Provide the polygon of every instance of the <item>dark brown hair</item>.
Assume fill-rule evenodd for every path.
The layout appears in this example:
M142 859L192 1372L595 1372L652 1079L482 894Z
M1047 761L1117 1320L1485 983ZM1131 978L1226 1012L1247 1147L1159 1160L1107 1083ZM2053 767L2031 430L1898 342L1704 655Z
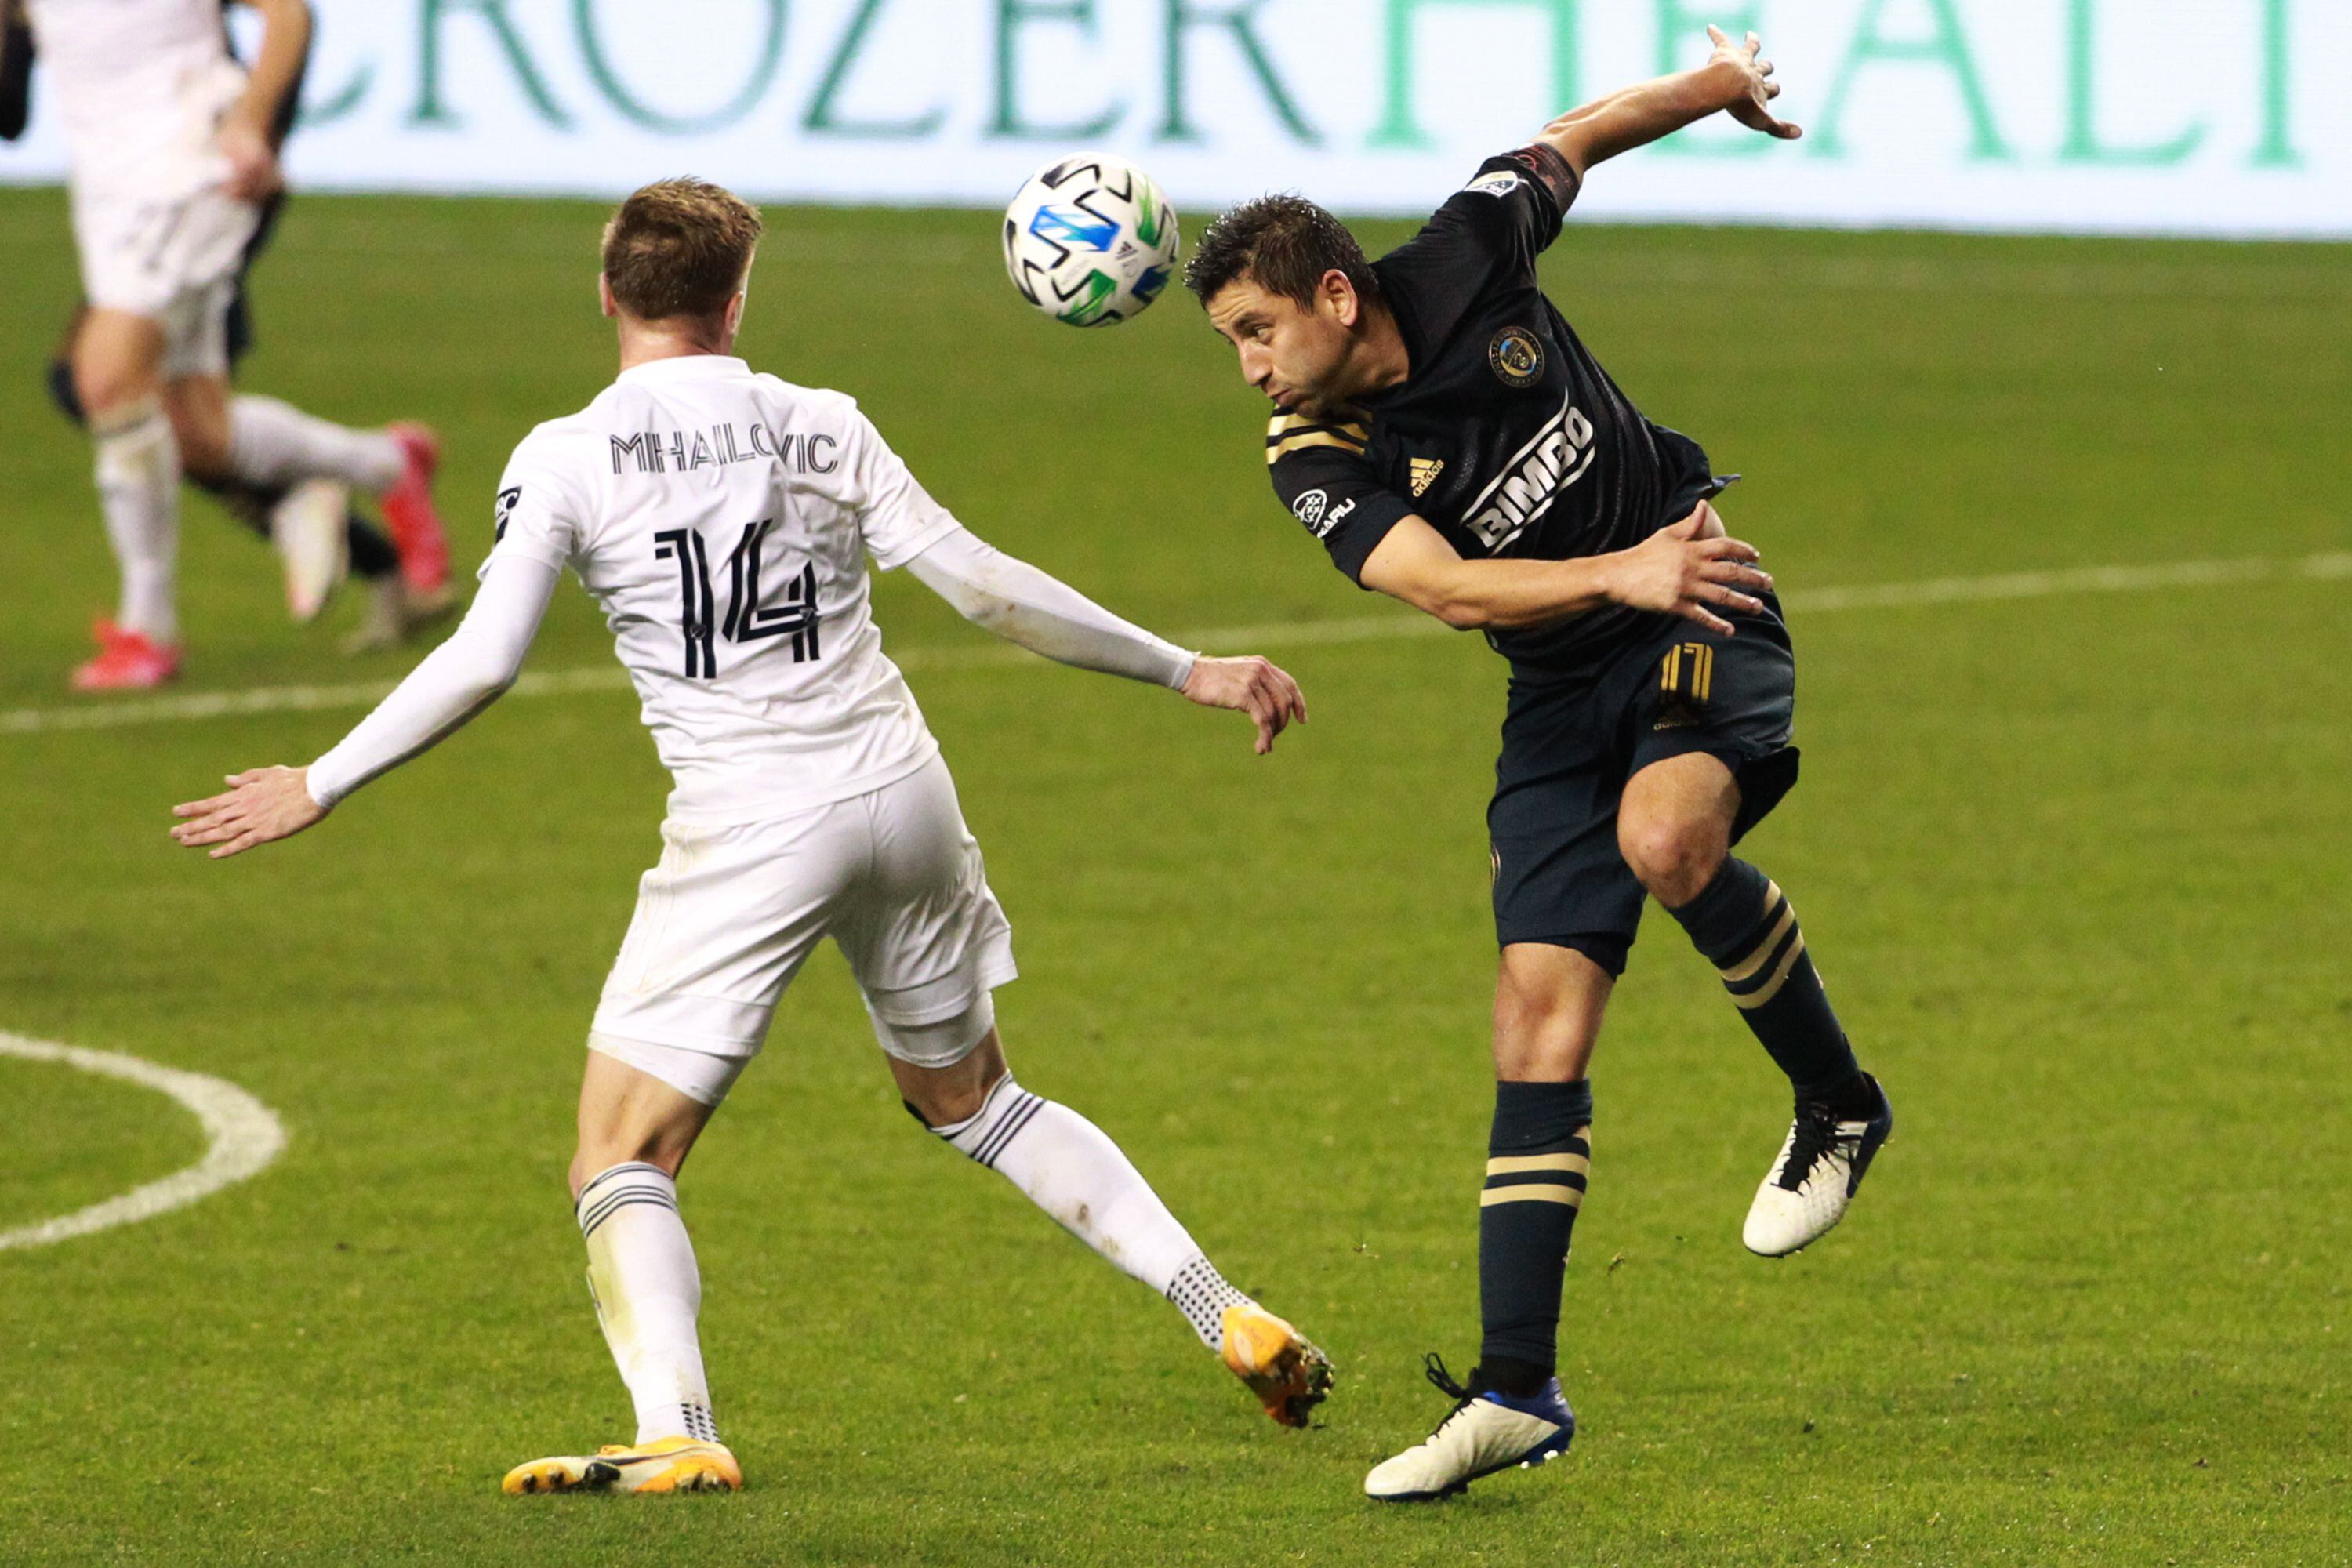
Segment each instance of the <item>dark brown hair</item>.
M1185 268L1185 285L1205 305L1229 283L1244 276L1271 293L1286 297L1304 308L1311 308L1319 281L1328 270L1342 271L1360 298L1370 299L1378 295L1378 283L1357 240L1343 224L1324 208L1296 195L1277 194L1248 201L1223 213L1203 232Z
M627 198L606 224L602 241L602 266L616 302L630 315L646 321L717 315L743 286L762 226L758 209L720 186L689 176L648 184Z

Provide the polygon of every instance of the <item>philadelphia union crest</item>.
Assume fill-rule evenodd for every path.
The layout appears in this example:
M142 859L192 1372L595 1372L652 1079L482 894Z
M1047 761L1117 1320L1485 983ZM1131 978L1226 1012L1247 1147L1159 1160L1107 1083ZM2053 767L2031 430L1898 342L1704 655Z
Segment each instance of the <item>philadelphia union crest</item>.
M1543 351L1539 342L1530 330L1514 325L1498 331L1490 342L1488 353L1490 366L1497 378L1512 388L1530 386L1541 377L1544 362Z

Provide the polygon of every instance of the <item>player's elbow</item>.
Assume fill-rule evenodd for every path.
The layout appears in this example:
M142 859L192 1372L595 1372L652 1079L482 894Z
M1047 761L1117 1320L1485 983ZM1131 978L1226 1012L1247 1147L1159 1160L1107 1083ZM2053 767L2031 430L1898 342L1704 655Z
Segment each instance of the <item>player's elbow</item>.
M1419 608L1454 630L1480 629L1491 624L1491 609L1480 597L1454 584L1428 585L1407 597Z
M1486 605L1466 599L1450 598L1430 607L1428 612L1454 630L1474 630L1485 628L1492 624L1491 613Z
M1475 629L1489 625L1489 608L1465 574L1447 572L1425 572L1404 574L1376 560L1360 580L1363 586L1380 591L1457 629Z

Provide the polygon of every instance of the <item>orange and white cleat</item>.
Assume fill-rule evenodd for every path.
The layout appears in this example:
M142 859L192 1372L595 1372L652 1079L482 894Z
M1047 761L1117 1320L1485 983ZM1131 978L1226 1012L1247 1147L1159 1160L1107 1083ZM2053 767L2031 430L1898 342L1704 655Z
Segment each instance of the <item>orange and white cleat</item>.
M595 1457L551 1457L518 1466L504 1476L501 1490L509 1495L572 1491L657 1493L740 1490L743 1481L740 1467L730 1450L720 1443L675 1436L632 1447L610 1445L600 1447Z
M386 431L400 447L404 460L404 474L381 498L384 517L400 558L402 574L410 587L420 594L431 594L448 584L450 557L447 539L434 505L431 489L439 461L439 442L432 430L421 423L403 422L386 426Z
M1222 1316L1223 1362L1250 1389L1273 1420L1286 1426L1305 1427L1313 1408L1328 1398L1334 1379L1329 1360L1322 1351L1301 1336L1291 1324L1253 1302L1227 1306Z
M172 680L178 673L181 651L176 644L160 643L138 632L123 629L110 619L102 618L94 624L93 635L101 651L73 672L70 683L73 691L91 692L151 689Z

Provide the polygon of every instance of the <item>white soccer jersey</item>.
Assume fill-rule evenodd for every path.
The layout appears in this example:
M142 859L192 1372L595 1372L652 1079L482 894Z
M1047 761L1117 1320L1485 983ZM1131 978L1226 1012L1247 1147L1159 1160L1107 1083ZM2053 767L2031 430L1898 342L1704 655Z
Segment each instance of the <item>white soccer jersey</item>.
M661 757L674 775L671 816L685 822L747 822L802 810L875 790L921 767L938 749L871 616L866 553L890 570L957 528L845 394L793 385L731 357L691 354L632 367L580 414L539 426L517 448L499 484L494 550L573 568L604 613Z
M67 139L78 198L95 193L165 201L219 182L226 169L210 144L221 115L243 89L245 76L226 48L221 0L26 0L46 90L55 94Z

